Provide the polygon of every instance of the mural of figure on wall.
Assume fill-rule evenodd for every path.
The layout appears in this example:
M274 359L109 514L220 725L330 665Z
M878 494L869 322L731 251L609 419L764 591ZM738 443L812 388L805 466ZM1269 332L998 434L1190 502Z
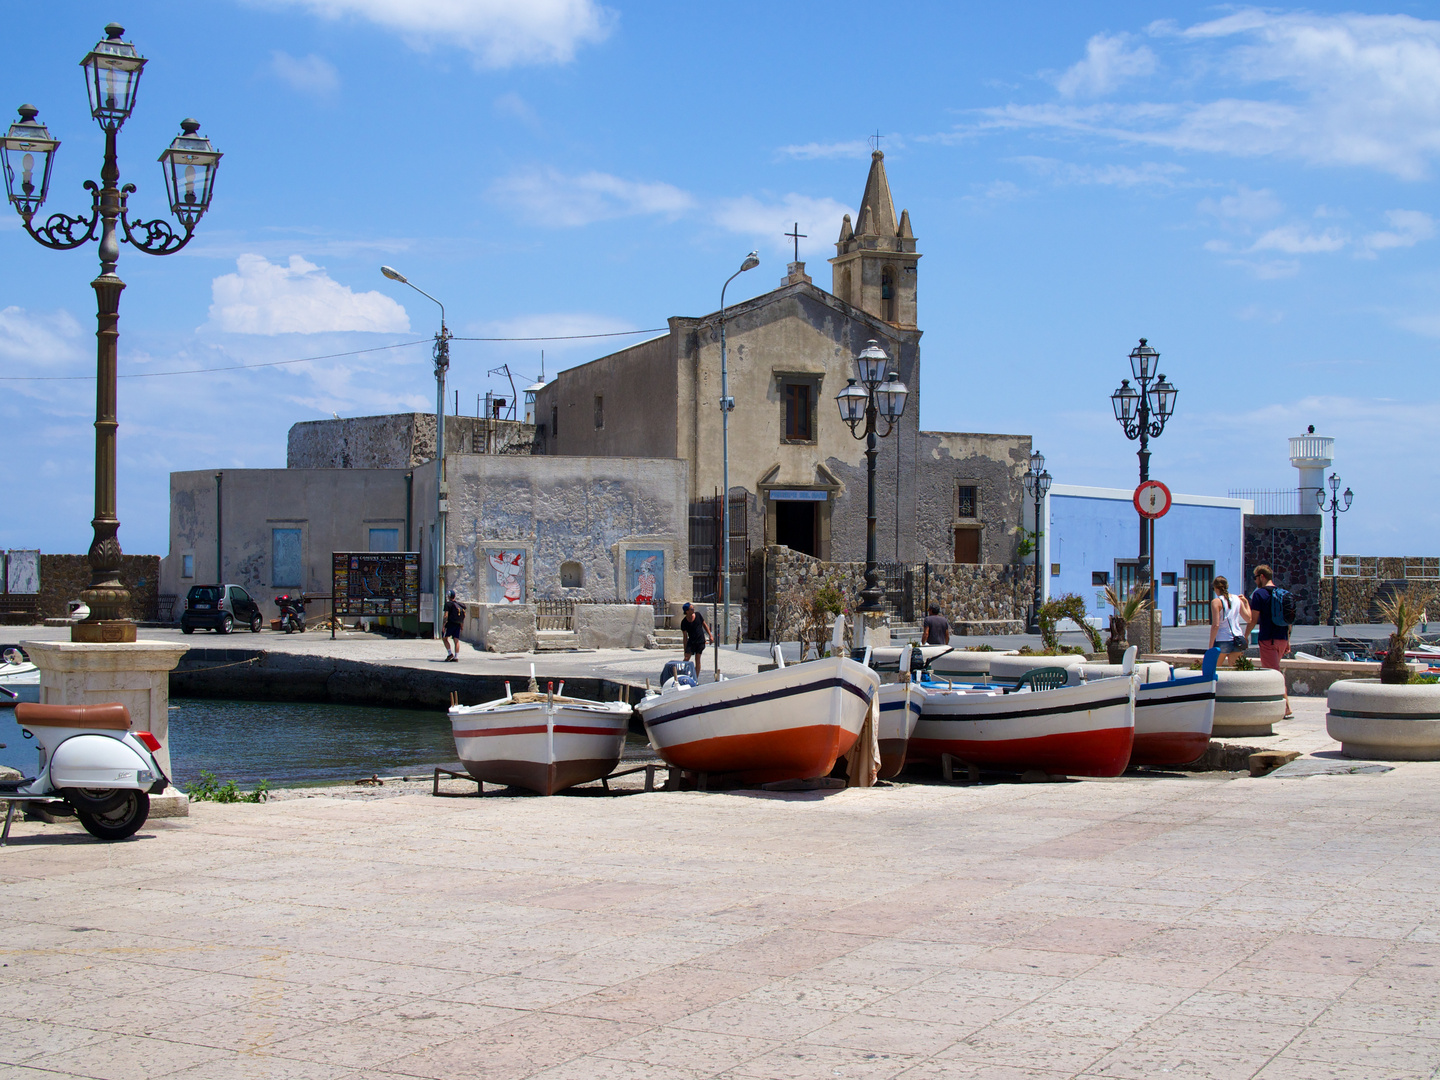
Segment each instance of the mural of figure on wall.
M505 603L516 604L525 602L525 551L506 550L488 549L485 554L492 571L487 592L488 603Z
M626 552L626 575L629 595L633 603L652 606L657 600L664 601L664 552L656 550L632 550Z

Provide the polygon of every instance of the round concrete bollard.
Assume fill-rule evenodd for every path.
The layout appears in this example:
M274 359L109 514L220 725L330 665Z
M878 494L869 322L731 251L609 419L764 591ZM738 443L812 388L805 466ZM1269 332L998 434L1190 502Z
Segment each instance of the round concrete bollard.
M1342 755L1353 758L1404 761L1440 760L1440 685L1411 684L1383 685L1377 678L1338 680L1328 690L1326 725L1329 735L1342 744Z
M939 677L956 681L987 681L993 658L1008 655L1000 652L955 650L936 659L931 666L931 671Z
M1218 686L1212 734L1218 738L1273 735L1273 724L1283 719L1285 712L1285 682L1282 673L1269 669L1238 671L1222 669L1218 672Z
M1055 656L997 656L990 662L989 681L1013 685L1029 671L1050 667L1066 668L1069 677L1066 685L1078 685L1080 680L1080 668L1086 657L1077 654Z
M1165 662L1154 661L1135 663L1135 670L1139 675L1141 683L1166 682L1171 679L1171 665ZM1088 681L1094 681L1099 679L1119 677L1123 675L1123 665L1113 665L1106 663L1096 663L1086 662L1080 666L1084 678ZM1195 672L1180 671L1177 675L1182 678L1192 674L1198 675L1199 671Z

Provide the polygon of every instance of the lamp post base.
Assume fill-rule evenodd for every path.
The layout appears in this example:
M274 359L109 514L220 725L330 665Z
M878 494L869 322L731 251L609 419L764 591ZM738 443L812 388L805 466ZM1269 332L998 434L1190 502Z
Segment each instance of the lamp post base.
M136 624L128 620L85 620L73 625L71 631L71 641L83 643L132 643L137 640Z

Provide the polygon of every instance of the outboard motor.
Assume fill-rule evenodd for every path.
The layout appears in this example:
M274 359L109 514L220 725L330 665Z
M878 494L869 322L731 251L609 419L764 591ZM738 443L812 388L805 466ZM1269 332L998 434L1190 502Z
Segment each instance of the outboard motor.
M665 664L660 677L660 684L662 688L673 683L680 686L697 686L696 668L693 661L680 661L670 660Z

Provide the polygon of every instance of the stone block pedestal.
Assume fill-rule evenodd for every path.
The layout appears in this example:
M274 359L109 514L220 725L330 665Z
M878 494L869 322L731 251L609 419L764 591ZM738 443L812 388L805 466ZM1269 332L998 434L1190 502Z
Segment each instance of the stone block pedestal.
M133 731L150 731L162 745L156 757L167 776L173 776L168 741L168 676L189 648L183 645L154 642L26 642L22 646L41 672L40 697L41 704L84 705L118 702L129 708ZM185 795L169 791L152 799L152 816L184 816Z

